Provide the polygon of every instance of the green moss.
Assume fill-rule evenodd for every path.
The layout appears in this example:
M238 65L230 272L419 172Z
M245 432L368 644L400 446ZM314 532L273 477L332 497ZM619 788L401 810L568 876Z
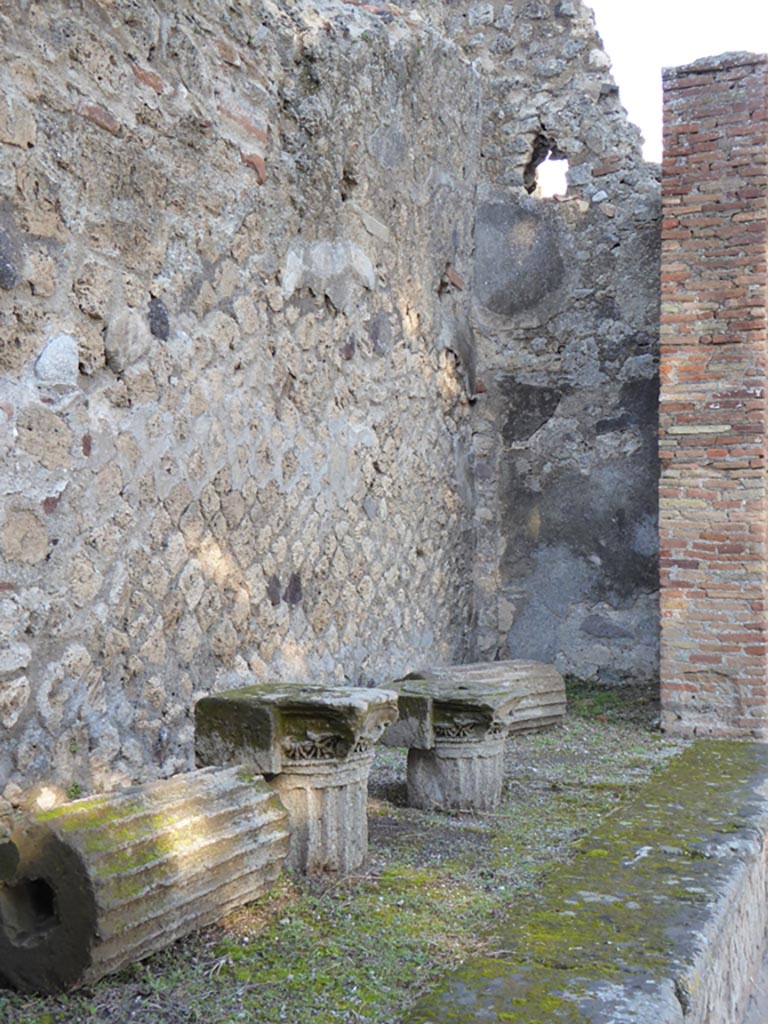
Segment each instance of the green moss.
M686 751L667 771L651 779L636 796L581 843L572 861L548 880L542 896L524 902L502 930L504 953L500 961L485 961L464 968L418 1006L407 1020L412 1024L434 1018L452 1024L476 1020L460 1005L510 1006L520 999L519 970L526 969L532 979L518 1013L510 1009L509 1021L588 1020L577 1008L572 990L564 995L569 1004L558 1009L543 1004L543 993L552 991L554 971L565 991L571 988L573 978L585 980L587 988L607 982L619 984L638 974L655 980L668 975L675 963L693 963L692 938L705 927L711 895L718 893L731 870L727 859L710 855L705 845L746 828L759 805L755 788L768 774L768 751L763 745L728 742L699 742Z
M377 801L371 802L371 860L361 878L325 881L281 879L269 895L231 916L220 928L204 932L100 984L89 995L70 993L65 1004L0 992L0 1019L9 1024L37 1024L41 1013L53 1011L58 1024L128 1018L142 1001L153 1024L176 1024L180 1020L219 1024L250 1019L266 1024L395 1024L420 997L445 977L441 999L452 984L450 1011L468 1016L462 1001L475 1000L498 984L500 996L491 1019L546 1024L579 1022L581 994L590 984L586 969L574 968L564 941L575 937L575 928L551 912L532 920L542 903L534 897L565 873L568 860L613 869L611 829L600 839L601 822L623 822L628 796L681 746L681 741L665 739L626 724L574 716L560 729L510 740L504 795L498 814L447 816ZM634 900L623 896L610 910L611 927L599 917L605 906L584 901L592 932L614 939ZM123 825L106 811L104 797L79 803L95 843L102 823L117 831ZM114 892L133 899L147 875L141 869L108 877ZM404 756L393 756L386 792L399 794L403 787ZM682 851L700 851L707 835L702 819L691 841L670 843ZM530 940L538 959L521 957L514 942ZM123 841L132 838L127 822L114 835ZM89 999L110 1010L91 1012ZM727 830L734 820L718 819L718 826ZM460 985L455 984L461 964L466 964ZM441 1013L425 1019L451 1021ZM151 993L163 993L163 999L146 1000ZM701 856L689 863L706 865Z

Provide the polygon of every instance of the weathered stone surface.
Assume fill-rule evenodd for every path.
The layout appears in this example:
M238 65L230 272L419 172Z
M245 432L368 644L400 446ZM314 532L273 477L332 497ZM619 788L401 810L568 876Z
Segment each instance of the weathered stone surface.
M513 660L509 661L446 666L429 666L393 684L397 688L399 716L397 722L387 728L382 740L385 744L430 749L439 735L441 724L449 728L466 714L472 722L472 731L478 736L494 731L517 732L550 726L562 719L566 709L566 695L563 677L552 665L531 661Z
M409 748L407 764L407 792L409 805L421 809L491 811L497 806L501 797L504 769L504 754L505 736L461 743L461 738L437 738L432 749L424 750L414 747Z
M0 500L3 553L17 588L18 635L33 651L26 674L32 694L0 754L1 776L28 786L42 772L86 790L190 768L193 755L189 700L225 687L227 672L365 685L401 676L410 665L518 655L517 643L541 637L537 659L557 658L560 670L615 680L656 670L653 423L640 410L655 368L657 184L606 72L591 15L580 2L484 4L424 1L414 16L341 0L253 2L232 18L217 2L159 0L152 26L126 6L95 22L87 7L56 1L15 11L11 33L0 33L0 130L11 135L0 180L0 226L13 244L0 318ZM34 363L52 332L76 338L83 389L40 388ZM554 203L526 191L545 147L568 156L569 195ZM596 614L630 635L605 637L581 628ZM71 672L63 662L72 642L85 645L91 662ZM67 710L89 706L77 737Z
M397 698L393 692L371 689L311 686L275 683L255 685L205 698L195 706L195 745L198 764L242 763L266 774L288 810L291 839L288 868L312 874L325 872L348 873L361 865L367 853L367 784L375 742L397 715Z
M15 726L29 701L30 689L28 680L24 675L10 680L4 680L0 689L0 721L5 729L10 730Z
M406 1024L474 1024L505 1019L518 1024L534 1021L574 1020L584 1024L684 1024L743 1020L754 978L764 951L768 910L765 842L768 831L768 747L764 744L698 742L647 784L580 845L574 859L551 874L536 900L500 924L502 955L464 964L405 1014Z
M472 532L467 483L471 432L464 371L437 341L449 319L458 338L469 321L469 289L438 292L447 265L470 281L481 81L455 45L439 31L334 0L321 2L327 33L310 2L255 3L240 10L234 22L218 3L160 0L154 28L126 6L95 22L90 9L55 0L38 11L16 10L11 33L0 31L0 107L10 102L17 127L28 110L36 122L35 147L3 146L0 224L13 245L0 317L0 508L5 577L18 585L18 621L31 627L30 699L0 751L0 776L27 786L41 773L88 790L192 767L191 699L223 688L230 671L368 685L430 659L456 660L467 654ZM48 338L59 332L77 339L83 391L39 387L34 364ZM72 672L63 666L64 653L75 640L86 647L91 663ZM435 96L449 96L439 133L434 130ZM89 706L87 721L75 727L73 706ZM162 22L169 45L150 48Z
M77 343L71 335L65 334L59 334L52 337L46 344L35 364L35 374L40 383L46 385L64 385L73 386L77 384L79 369L79 361Z
M298 244L289 249L282 275L282 293L285 300L305 287L314 294L327 297L337 311L344 313L350 313L354 302L364 288L372 292L376 286L376 275L370 258L361 247L349 242L320 241L310 245Z
M43 561L48 552L48 533L43 523L35 514L27 510L11 511L7 513L2 529L2 553L9 560L35 565Z
M399 718L383 735L384 744L409 747L407 779L409 804L423 808L491 810L500 800L503 775L504 741L510 730L521 731L551 725L561 718L565 710L565 690L563 678L553 666L532 662L513 661L427 668L396 682Z
M170 333L170 323L167 308L160 298L152 297L149 303L148 310L148 324L152 335L164 341L167 341Z
M591 16L580 3L521 3L508 3L492 20L455 18L454 38L476 58L494 66L484 96L483 156L480 173L473 316L481 394L474 423L476 535L475 569L477 630L471 657L553 660L562 672L614 682L637 677L654 678L658 670L655 533L657 489L655 434L651 418L636 418L633 389L655 384L658 328L659 185L654 168L643 165L636 129L626 123ZM568 160L568 192L556 200L542 197L537 189L537 168L547 156ZM604 611L626 635L607 646L594 644L579 628L584 619ZM537 67L535 98L528 71Z
M524 205L499 202L486 203L478 209L477 232L476 299L494 314L510 316L536 305L548 296L552 296L562 284L565 268L558 244L556 227L546 209L537 200L530 200Z
M8 233L0 227L0 288L9 290L15 286L19 279L19 270L20 256L19 249Z
M8 835L0 837L0 978L26 992L59 992L90 983L162 948L191 931L211 923L271 888L287 853L286 812L266 783L234 768L222 770L208 769L145 786L74 802L52 810L13 817Z
M373 751L362 751L342 759L317 759L293 763L271 779L270 783L288 811L290 845L285 867L290 870L314 875L327 873L345 875L358 869L366 859L368 847L367 804L369 775L373 758Z
M105 352L107 365L116 373L121 373L147 353L151 345L151 337L149 328L143 316L135 310L124 310L111 319L105 336Z
M265 774L276 774L293 764L315 760L341 760L362 749L370 750L386 728L397 716L397 695L389 690L311 685L296 683L260 683L202 698L195 706L195 749L200 764L244 763Z

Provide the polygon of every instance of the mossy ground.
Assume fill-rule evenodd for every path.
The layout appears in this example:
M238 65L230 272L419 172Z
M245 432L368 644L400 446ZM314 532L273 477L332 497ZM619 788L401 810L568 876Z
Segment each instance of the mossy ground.
M683 745L680 740L664 739L653 727L655 710L648 690L607 691L572 683L569 694L570 712L564 725L548 732L513 738L509 743L503 804L492 814L436 814L405 807L405 752L380 750L371 783L369 862L359 876L341 881L282 879L270 895L200 933L86 991L55 998L24 997L0 989L0 1020L7 1024L60 1024L122 1022L141 1024L228 1024L245 1020L251 1024L395 1024L419 995L430 989L443 974L474 957L493 957L503 952L505 925L537 890L548 872L571 856L574 843L592 830Z

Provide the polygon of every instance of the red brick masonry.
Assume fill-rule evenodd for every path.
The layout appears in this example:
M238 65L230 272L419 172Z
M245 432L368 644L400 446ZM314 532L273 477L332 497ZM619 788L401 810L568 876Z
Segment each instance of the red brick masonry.
M750 734L768 738L768 685L766 595L766 525L768 506L766 471L766 325L768 217L768 57L740 53L711 58L665 72L663 192L660 453L660 571L662 634L661 683L663 728L673 731L713 735Z

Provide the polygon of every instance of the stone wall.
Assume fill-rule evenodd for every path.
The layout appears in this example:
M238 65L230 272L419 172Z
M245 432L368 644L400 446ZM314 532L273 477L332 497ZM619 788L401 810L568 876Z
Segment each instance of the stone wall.
M477 348L477 376L484 390L474 419L478 516L476 656L540 658L582 678L610 681L657 678L658 664L657 543L658 246L659 190L657 168L642 163L639 133L626 119L591 12L577 3L477 4L445 26L483 68L493 67L486 88L476 234L473 325ZM548 154L568 161L568 192L563 199L542 199L536 192L536 167Z
M766 486L766 363L768 279L768 58L749 54L729 54L665 72L665 127L663 253L662 265L661 518L662 703L664 728L672 731L768 735L768 679L766 603L766 527L768 520L768 490Z
M145 4L84 2L6 5L0 23L5 55L0 66L0 259L2 363L2 659L0 780L22 782L49 776L86 789L191 766L192 702L237 673L364 684L386 680L426 660L459 661L467 651L471 523L468 404L459 338L466 334L468 298L446 275L471 255L480 81L455 47L425 28L336 3L256 3L235 9L201 2ZM452 94L441 110L436 131L434 97Z
M571 0L458 3L427 0L413 10L344 0L136 5L128 0L14 1L0 12L0 398L2 475L0 479L0 781L15 787L44 777L88 790L191 766L192 702L247 675L380 685L421 664L510 655L543 658L581 676L616 680L653 674L656 668L655 443L657 180L640 159L638 133L626 122L590 12ZM549 151L570 160L570 189L564 201L544 200L535 193L536 162Z

